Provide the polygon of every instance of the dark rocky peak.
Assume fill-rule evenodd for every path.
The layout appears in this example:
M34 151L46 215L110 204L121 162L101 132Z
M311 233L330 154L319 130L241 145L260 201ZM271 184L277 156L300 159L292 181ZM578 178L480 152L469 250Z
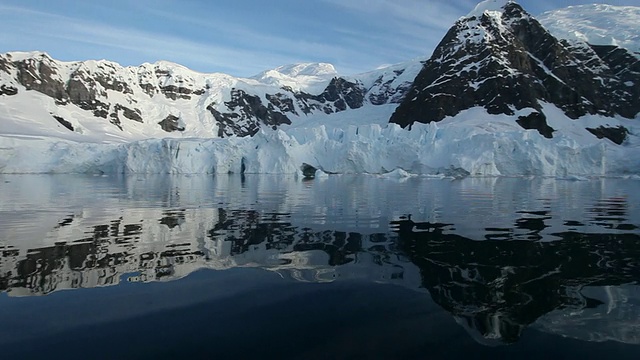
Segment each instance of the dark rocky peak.
M597 45L590 45L590 49L594 51L600 59L605 62L613 76L609 84L613 91L613 97L619 98L613 105L615 112L627 118L634 118L640 111L640 58L626 49L617 46Z
M12 56L9 52L5 54L0 54L0 71L4 72L5 73L9 73L11 68L12 68L11 63Z
M417 75L421 70L426 59L413 59L409 61L397 64L382 67L372 71L356 75L351 80L341 79L349 83L355 94L364 94L363 102L374 105L395 104L399 104L404 98L411 86ZM360 99L350 105L359 105Z
M17 87L18 83L12 75L12 73L15 68L12 62L12 55L9 53L5 54L0 54L0 79L2 83L0 86L0 96L6 95L7 96L12 96L18 94L18 89Z
M92 60L80 62L60 62L53 59L45 53L9 53L2 56L0 69L10 76L3 76L3 83L0 87L0 94L13 95L18 93L17 85L21 85L27 90L36 91L53 98L58 106L73 104L84 110L90 111L94 117L105 119L122 130L121 116L137 122L142 122L142 112L138 109L128 107L137 102L133 98L134 92L132 86L135 72L130 68L124 68L118 64L104 60L96 61ZM126 104L112 103L108 91L120 92L126 96ZM73 129L66 120L61 121L62 117L52 114L56 120L73 132Z
M324 91L324 92L317 96L316 99L321 102L333 103L336 112L346 110L347 108L354 109L361 107L363 103L365 89L357 82L352 82L341 77L334 77Z
M544 136L551 137L553 130L546 123L546 116L543 111L542 102L554 104L569 117L576 119L586 114L617 115L634 118L640 109L636 88L628 85L640 83L636 72L623 70L636 66L627 50L615 48L621 52L607 60L604 51L594 49L586 44L573 45L555 38L542 25L515 2L484 1L470 15L457 21L445 36L416 78L411 89L390 120L404 127L416 122L426 123L443 120L446 116L454 116L467 109L482 106L491 114L515 115L517 110L531 109L530 115L522 116L516 121L526 129L536 129Z
M103 60L98 61L68 62L60 62L53 59L45 53L15 53L16 57L9 52L0 59L0 69L8 73L15 69L15 80L27 89L37 91L49 96L63 103L69 100L73 102L77 97L77 83L81 83L83 89L82 93L91 93L94 98L96 93L106 96L106 89L132 95L132 90L128 83L132 78L124 76L126 72L124 68L117 64Z
M153 64L145 63L134 69L136 80L129 81L138 85L147 96L153 97L157 94L163 94L167 99L176 100L190 100L195 96L199 96L204 94L206 90L205 85L200 83L194 78L195 73L181 65L165 61L160 61Z
M241 89L231 88L230 93L231 100L221 103L212 103L206 109L213 115L218 127L218 136L222 137L229 136L251 136L255 134L264 126L274 129L281 125L292 124L289 115L299 116L318 112L329 114L362 107L366 90L359 82L353 82L341 77L334 77L320 94L311 94L301 91L295 91L288 87L283 87L281 92L271 94L267 93L263 97L255 95Z

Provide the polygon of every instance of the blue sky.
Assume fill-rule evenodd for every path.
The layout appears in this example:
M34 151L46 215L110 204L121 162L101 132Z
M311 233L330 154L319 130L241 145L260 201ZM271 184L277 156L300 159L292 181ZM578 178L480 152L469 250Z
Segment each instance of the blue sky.
M111 0L107 1L79 0L0 0L0 52L41 50L60 60L106 59L129 65L166 60L176 62L201 72L222 72L238 76L251 76L261 71L296 62L328 62L334 64L340 74L352 74L371 70L380 66L428 56L454 21L472 10L479 1L471 0L233 0ZM558 1L536 0L519 0L520 4L533 15L557 8L594 2L575 0ZM610 5L640 5L640 0L607 0Z

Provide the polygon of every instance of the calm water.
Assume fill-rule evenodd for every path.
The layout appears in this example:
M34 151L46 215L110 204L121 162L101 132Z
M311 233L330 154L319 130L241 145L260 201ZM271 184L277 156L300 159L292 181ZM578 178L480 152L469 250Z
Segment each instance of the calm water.
M485 179L441 180L413 178L402 181L366 176L339 176L302 182L287 176L173 176L109 177L28 175L0 177L0 342L3 359L45 358L307 358L640 358L640 180L602 179L575 182L549 179Z

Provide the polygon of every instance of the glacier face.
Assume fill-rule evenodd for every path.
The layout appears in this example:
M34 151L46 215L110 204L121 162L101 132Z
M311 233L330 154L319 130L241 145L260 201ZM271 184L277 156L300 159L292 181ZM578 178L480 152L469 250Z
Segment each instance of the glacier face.
M566 177L578 176L637 175L640 167L638 128L626 119L606 119L611 125L623 124L632 130L625 144L617 145L606 139L598 139L555 107L547 104L544 111L554 114L552 124L559 134L548 140L534 130L523 131L508 115L493 115L491 123L486 121L488 115L483 108L474 108L438 123L416 124L409 131L395 124L355 124L344 126L319 125L308 127L287 126L276 130L264 129L252 137L241 137L202 139L152 139L120 144L102 144L55 140L47 138L0 136L0 173L165 173L180 174L203 173L277 173L302 175L302 165L308 164L325 173L362 173L383 174L400 169L410 174L449 176L525 176L532 175ZM598 123L603 120L600 116L588 116L582 121Z

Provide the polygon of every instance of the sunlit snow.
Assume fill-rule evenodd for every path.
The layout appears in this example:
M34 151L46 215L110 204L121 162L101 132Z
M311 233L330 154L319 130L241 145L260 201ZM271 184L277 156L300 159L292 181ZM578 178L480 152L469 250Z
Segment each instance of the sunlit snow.
M596 45L614 45L624 47L636 53L640 53L640 7L632 6L615 6L602 4L572 6L544 13L536 18L555 36L566 39L584 41Z

